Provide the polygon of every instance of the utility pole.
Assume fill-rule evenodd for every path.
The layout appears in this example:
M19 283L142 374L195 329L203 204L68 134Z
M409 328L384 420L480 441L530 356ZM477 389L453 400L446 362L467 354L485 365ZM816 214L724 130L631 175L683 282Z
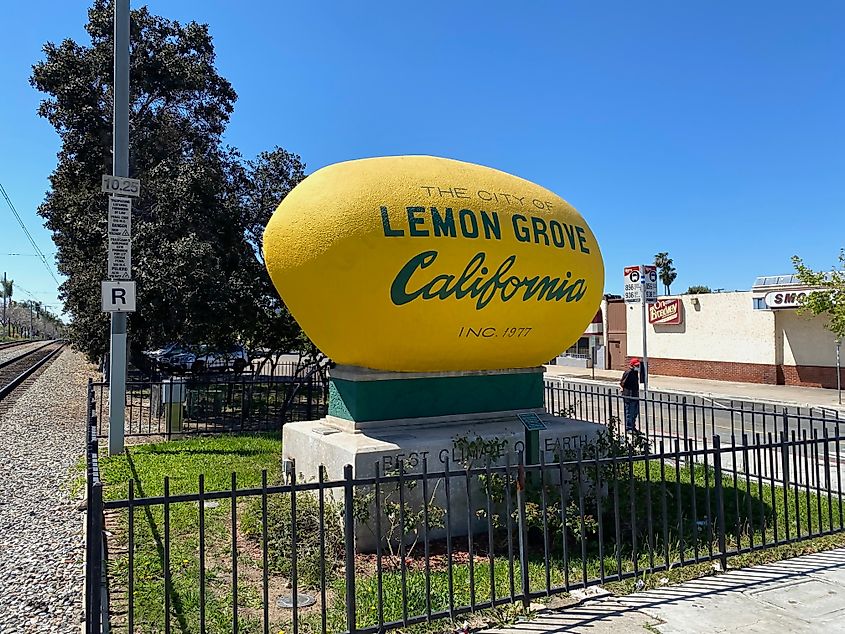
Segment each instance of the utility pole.
M841 342L841 338L837 337L835 342L836 350L836 366L837 380L838 402L840 406L842 403L842 395L841 372L841 359L840 352Z
M30 316L30 320L29 339L33 339L33 300L29 301Z
M4 272L3 277L3 325L7 330L7 337L11 337L8 327L6 305L7 300L6 297L7 279L6 272Z
M114 80L113 129L113 175L119 177L129 177L129 45L130 17L129 0L114 0ZM108 450L109 456L123 453L124 444L127 334L127 318L124 312L111 312L111 333L109 366L109 427Z

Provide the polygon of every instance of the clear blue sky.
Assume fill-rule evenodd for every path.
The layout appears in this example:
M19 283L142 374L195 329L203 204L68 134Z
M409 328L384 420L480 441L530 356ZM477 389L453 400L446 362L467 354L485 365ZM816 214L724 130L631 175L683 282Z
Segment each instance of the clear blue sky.
M676 292L698 283L725 289L748 289L756 275L791 272L790 255L800 254L814 268L831 267L845 239L845 3L837 1L677 1L446 2L301 2L205 0L157 0L147 3L152 11L182 21L192 19L210 24L221 71L240 94L226 139L249 157L276 144L301 155L311 171L334 162L368 156L423 153L487 164L532 180L555 191L579 209L600 239L607 271L606 292L620 292L622 266L650 261L657 251L669 251L678 270ZM31 64L40 59L43 41L84 37L87 1L6 2L0 32L0 179L45 253L55 251L35 212L56 159L58 136L35 112L40 96L27 84ZM56 305L55 285L35 257L6 255L33 252L4 203L0 200L0 266L40 300Z

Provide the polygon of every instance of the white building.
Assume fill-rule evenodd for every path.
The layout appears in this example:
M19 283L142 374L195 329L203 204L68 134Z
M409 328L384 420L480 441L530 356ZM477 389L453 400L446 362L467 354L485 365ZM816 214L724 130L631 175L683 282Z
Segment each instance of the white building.
M793 275L758 277L751 291L662 297L650 316L647 330L650 374L703 378L734 381L836 388L836 351L834 334L825 328L828 318L798 315L798 295L808 291ZM622 300L611 300L608 313L611 323L620 309L625 311L625 342L605 339L610 357L609 367L622 368L627 358L642 355L642 319L639 305L620 306ZM604 331L610 335L614 329L612 325ZM845 374L840 371L844 384ZM659 323L668 320L676 323Z

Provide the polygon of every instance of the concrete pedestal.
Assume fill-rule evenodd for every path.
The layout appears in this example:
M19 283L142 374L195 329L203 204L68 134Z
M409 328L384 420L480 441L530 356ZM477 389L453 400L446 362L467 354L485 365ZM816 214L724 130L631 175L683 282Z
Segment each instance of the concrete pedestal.
M396 474L401 463L408 482L416 481L414 485L403 487L403 501L415 510L422 508L423 490L421 475L425 466L429 502L445 510L454 538L472 531L486 531L486 521L476 515L487 505L482 483L476 475L467 479L463 472L467 467L484 468L489 461L493 465L517 464L519 454L526 451L526 429L516 414L535 412L546 427L539 432L539 449L547 463L553 463L593 441L603 426L547 414L542 406L542 369L477 373L446 373L433 376L378 373L361 369L342 369L333 373L331 392L335 400L326 419L286 424L283 429L283 457L292 461L299 481L316 481L322 465L329 480L342 480L345 465L351 465L356 479ZM370 485L356 487L356 498L366 500L367 512L356 528L356 546L361 552L373 551L376 545L374 490ZM432 411L492 407L515 401L517 408L423 416L379 418L377 413L419 412L427 398ZM381 485L382 509L390 501L398 503L398 489L395 481ZM449 479L449 494L447 502L445 469L462 473ZM474 388L494 392L464 394L463 388ZM430 532L432 540L443 536L443 529ZM382 521L382 538L389 523L384 515ZM343 489L337 489L332 497L342 499ZM387 402L370 402L375 398L394 399ZM511 398L505 389L516 386Z

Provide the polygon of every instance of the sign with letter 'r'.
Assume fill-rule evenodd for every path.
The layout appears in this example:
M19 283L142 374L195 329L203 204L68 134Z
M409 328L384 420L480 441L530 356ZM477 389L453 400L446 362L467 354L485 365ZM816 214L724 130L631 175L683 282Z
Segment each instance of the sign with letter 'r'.
M102 312L135 312L136 308L135 281L101 281L102 295Z

